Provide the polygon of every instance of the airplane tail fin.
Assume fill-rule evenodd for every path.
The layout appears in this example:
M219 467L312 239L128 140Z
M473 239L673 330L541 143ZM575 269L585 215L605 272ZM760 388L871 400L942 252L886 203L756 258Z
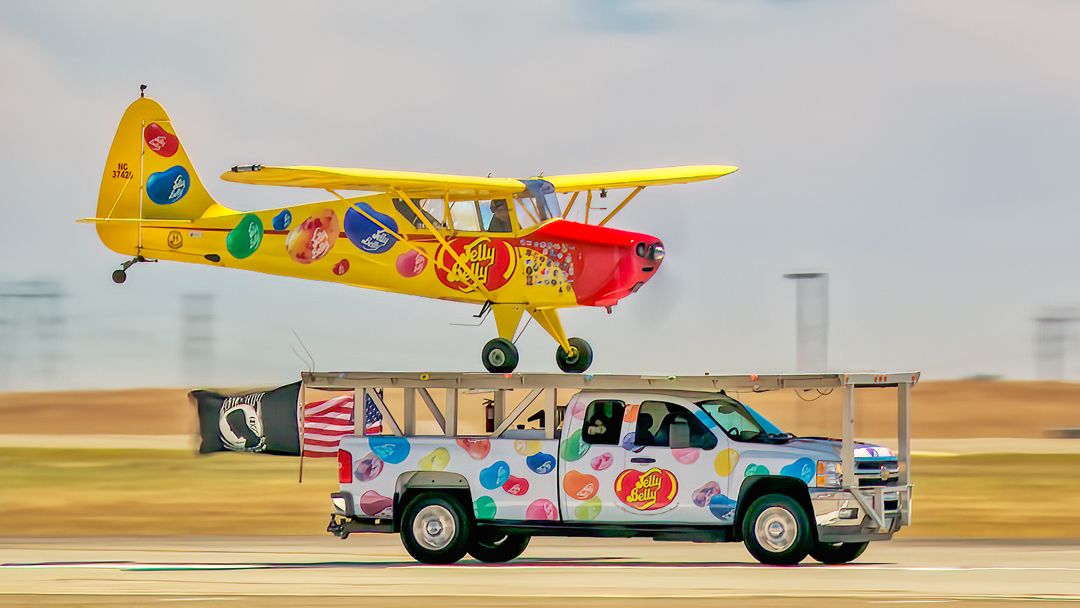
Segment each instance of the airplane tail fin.
M95 217L85 220L95 224L100 238L105 245L116 252L128 255L138 255L142 242L142 226L156 221L190 221L202 217L232 212L213 200L198 177L169 117L160 104L149 98L139 97L128 107L121 120L111 147L103 175Z

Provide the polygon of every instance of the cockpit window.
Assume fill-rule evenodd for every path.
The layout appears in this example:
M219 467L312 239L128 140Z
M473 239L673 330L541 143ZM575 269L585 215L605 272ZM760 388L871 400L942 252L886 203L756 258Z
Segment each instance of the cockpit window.
M537 179L538 180L522 180L526 187L525 191L515 196L515 212L519 225L523 229L562 215L558 199L553 185L546 181Z

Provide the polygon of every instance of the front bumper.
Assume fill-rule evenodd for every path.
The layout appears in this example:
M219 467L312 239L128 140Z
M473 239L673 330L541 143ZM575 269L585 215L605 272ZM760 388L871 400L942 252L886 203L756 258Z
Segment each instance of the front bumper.
M810 493L819 540L823 542L860 542L890 539L902 527L910 524L911 502L911 485L896 487L884 487L853 489L823 489L811 488Z

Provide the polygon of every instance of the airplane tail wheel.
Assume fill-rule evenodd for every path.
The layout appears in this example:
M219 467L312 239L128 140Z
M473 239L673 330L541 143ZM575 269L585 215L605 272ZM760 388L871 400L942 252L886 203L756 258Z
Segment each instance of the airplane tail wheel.
M519 360L519 354L514 344L510 341L504 338L495 338L487 343L484 348L482 354L483 363L486 369L492 373L505 373L512 372L518 364Z
M112 272L112 278L113 282L117 284L121 284L125 282L127 277L126 272L123 270L119 269Z
M593 360L593 352L590 345L582 338L569 338L571 350L568 354L561 345L557 348L556 357L557 364L562 371L568 373L581 373L587 370L590 366Z

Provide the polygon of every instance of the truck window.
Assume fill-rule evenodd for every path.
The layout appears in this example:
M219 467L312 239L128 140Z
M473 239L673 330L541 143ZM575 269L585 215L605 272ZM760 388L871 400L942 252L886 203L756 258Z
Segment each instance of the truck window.
M676 420L682 420L686 422L690 431L690 446L705 449L713 449L717 443L715 435L706 428L703 423L684 407L674 404L656 401L644 401L640 406L635 432L635 444L642 446L669 447L668 431L672 422Z
M621 401L613 400L597 400L590 403L587 408L585 414L582 435L582 439L585 443L603 445L619 445L625 404Z

